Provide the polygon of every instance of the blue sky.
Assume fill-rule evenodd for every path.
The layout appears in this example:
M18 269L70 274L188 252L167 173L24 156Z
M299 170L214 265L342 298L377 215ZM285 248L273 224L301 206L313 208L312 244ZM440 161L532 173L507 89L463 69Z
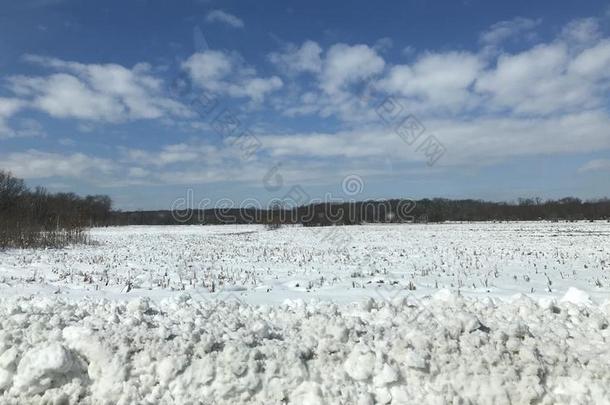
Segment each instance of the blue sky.
M469 1L321 2L271 2L130 0L126 1L24 0L0 5L0 166L27 180L29 185L43 185L54 191L109 194L120 209L164 209L193 189L193 202L231 200L237 206L245 201L279 199L299 188L310 198L339 198L438 197L507 200L531 196L592 198L610 195L610 2L524 1L501 2ZM345 193L345 178L359 181L357 194Z

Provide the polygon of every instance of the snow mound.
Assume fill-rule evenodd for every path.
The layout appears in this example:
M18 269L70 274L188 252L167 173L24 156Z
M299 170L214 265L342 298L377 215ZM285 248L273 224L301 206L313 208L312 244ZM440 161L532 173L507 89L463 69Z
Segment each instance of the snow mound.
M578 289L574 287L570 287L561 300L561 302L568 302L577 305L588 305L593 304L590 295L586 292Z
M45 391L54 384L61 385L66 382L68 376L73 367L75 362L73 354L62 345L56 343L52 343L48 345L44 344L34 347L26 352L19 363L13 384L15 390L21 392L25 392L29 394L37 394Z
M581 307L563 301L551 307L524 299L507 302L463 298L419 300L416 304L405 300L395 302L371 301L365 305L338 305L327 302L277 306L252 306L244 304L193 300L185 295L157 303L141 299L130 302L83 300L12 298L0 299L0 403L41 403L124 404L133 403L292 404L514 403L607 403L610 396L610 313L598 306Z

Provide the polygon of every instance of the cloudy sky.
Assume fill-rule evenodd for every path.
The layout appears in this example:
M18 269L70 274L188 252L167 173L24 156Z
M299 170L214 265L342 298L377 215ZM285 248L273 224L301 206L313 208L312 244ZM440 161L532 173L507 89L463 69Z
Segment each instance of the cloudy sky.
M266 1L136 0L128 1L24 0L0 5L0 166L33 185L43 185L51 190L109 194L120 209L165 209L191 189L195 200L267 201L291 193L296 185L310 198L345 197L345 177L362 181L354 198L419 197L477 198L507 200L532 196L551 198L571 195L583 198L610 196L610 3L606 1L422 1Z

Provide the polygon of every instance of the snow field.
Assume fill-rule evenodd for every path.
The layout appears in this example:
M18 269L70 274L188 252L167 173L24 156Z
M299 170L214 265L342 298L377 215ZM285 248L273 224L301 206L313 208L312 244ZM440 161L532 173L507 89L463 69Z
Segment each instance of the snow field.
M54 293L59 295L142 296L161 297L184 291L205 298L212 298L224 291L239 292L239 299L259 303L280 303L287 298L316 298L350 302L367 296L388 299L407 294L428 295L445 288L471 296L509 296L520 292L535 297L562 297L571 286L587 292L595 299L604 300L610 293L610 223L535 223L401 225L377 225L319 228L286 227L273 232L258 226L135 227L96 229L91 232L98 245L57 250L0 252L0 292L11 294L18 291Z

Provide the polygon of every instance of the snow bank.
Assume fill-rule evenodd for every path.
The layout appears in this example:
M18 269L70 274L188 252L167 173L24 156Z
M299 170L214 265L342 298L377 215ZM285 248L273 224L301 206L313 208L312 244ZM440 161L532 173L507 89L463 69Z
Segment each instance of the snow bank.
M512 403L610 403L610 306L577 305L569 301L541 305L523 296L510 302L466 299L444 291L432 299L395 300L392 304L371 300L355 305L338 305L326 302L273 306L251 306L236 302L200 302L183 295L157 303L141 298L127 303L86 299L72 302L57 298L5 298L0 300L0 403L82 403L86 404L173 403L231 404L248 403L332 404L481 403L507 404Z

